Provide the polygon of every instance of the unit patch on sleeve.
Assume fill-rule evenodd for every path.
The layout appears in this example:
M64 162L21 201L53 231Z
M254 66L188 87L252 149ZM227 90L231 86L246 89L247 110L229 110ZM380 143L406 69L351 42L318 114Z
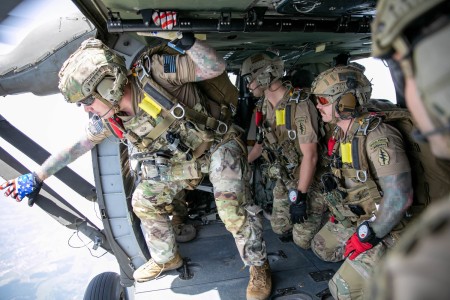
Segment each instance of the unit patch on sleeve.
M296 121L297 130L299 135L305 135L307 132L306 126L307 118L306 116L304 116L297 118Z
M389 142L388 138L384 137L377 139L371 142L370 142L369 146L372 151L377 149L381 147L384 148L386 148L387 147Z
M163 56L164 68L164 73L176 73L176 56L172 55L168 55L164 54Z
M390 161L390 158L388 152L383 148L379 148L378 151L378 160L381 166L389 165Z

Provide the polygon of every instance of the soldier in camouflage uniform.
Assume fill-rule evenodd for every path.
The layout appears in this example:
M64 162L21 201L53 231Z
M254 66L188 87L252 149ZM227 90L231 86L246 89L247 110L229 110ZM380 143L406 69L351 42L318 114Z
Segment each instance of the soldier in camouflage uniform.
M450 161L450 111L449 101L450 93L448 48L450 48L450 25L449 20L450 2L442 0L400 1L382 0L377 3L377 14L372 26L373 40L373 55L387 60L396 82L405 84L399 87L400 92L404 92L407 107L417 122L422 138L428 140L432 151L444 163ZM401 300L450 299L450 282L447 277L450 267L450 195L446 195L442 200L432 204L405 232L395 247L385 257L371 280L367 299L374 300L390 299Z
M152 280L165 271L180 267L184 263L176 245L174 231L168 216L174 197L184 189L193 189L200 181L204 174L208 174L213 186L218 212L228 231L233 234L240 255L245 265L250 265L250 279L247 291L247 299L267 299L271 290L271 275L266 253L266 247L262 237L262 227L258 208L252 205L249 187L249 170L245 155L245 148L240 139L241 130L229 122L230 108L222 102L218 104L201 92L197 82L225 75L224 95L230 96L237 95L236 88L230 83L225 71L225 62L217 56L214 50L194 38L193 33L186 33L177 42L178 48L184 50L186 55L153 54L145 51L133 65L131 72L126 71L124 59L97 39L86 40L76 52L66 61L61 70L59 87L68 102L81 103L86 111L94 114L83 138L61 153L53 155L34 173L25 175L4 184L8 194L19 200L27 196L32 198L38 193L42 181L113 134L128 142L130 155L141 163L141 180L133 194L132 203L134 212L140 219L145 229L145 236L152 258L133 273L137 282ZM23 184L24 180L31 188L26 190Z
M317 107L322 116L322 120L327 123L335 124L335 130L327 144L332 173L323 175L322 179L326 193L325 198L333 216L316 235L312 242L312 249L317 256L326 261L337 262L346 259L340 268L329 282L330 291L335 299L362 299L365 285L369 279L374 265L384 253L386 247L382 241L401 220L406 210L412 202L411 172L409 162L405 152L402 136L397 129L378 120L373 123L360 107L369 100L371 93L371 85L360 69L353 66L338 66L321 73L312 84L311 92L317 97ZM355 152L364 152L369 170L361 168ZM358 133L365 133L365 143L359 147L358 140L362 140Z
M293 231L293 240L299 246L305 249L309 249L312 238L321 227L321 221L325 207L321 200L318 180L314 181L314 176L318 159L318 144L319 136L317 111L304 90L294 89L289 83L285 84L281 80L284 70L283 60L271 52L263 52L249 57L243 62L241 73L247 82L248 87L255 97L261 97L256 114L258 133L257 142L249 154L248 159L250 163L262 155L267 161L267 176L276 181L273 193L273 208L271 216L271 225L274 232L280 235L284 235Z

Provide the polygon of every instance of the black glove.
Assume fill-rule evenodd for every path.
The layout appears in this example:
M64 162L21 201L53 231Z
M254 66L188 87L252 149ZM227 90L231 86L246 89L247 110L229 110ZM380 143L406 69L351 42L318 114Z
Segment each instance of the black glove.
M295 189L290 189L288 195L289 200L291 203L290 209L289 210L292 223L295 224L303 223L308 219L307 214L307 206L306 202L307 198L307 193L303 193Z
M182 37L169 42L167 45L183 54L187 50L188 50L192 47L196 40L193 32L183 32L182 34L178 34Z

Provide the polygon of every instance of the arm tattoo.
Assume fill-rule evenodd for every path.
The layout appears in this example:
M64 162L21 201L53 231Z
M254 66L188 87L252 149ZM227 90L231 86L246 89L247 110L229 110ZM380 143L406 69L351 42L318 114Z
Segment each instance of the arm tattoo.
M43 180L53 175L60 170L78 158L92 149L94 145L87 137L83 137L74 144L69 147L62 150L57 153L50 156L43 164L37 172L40 178Z
M222 74L225 69L225 63L223 59L218 57L214 49L208 46L200 40L196 40L192 47L186 52L196 65L195 69L196 75L196 81L200 81L213 78L218 76Z
M387 176L380 178L380 184L383 191L383 196L376 219L372 224L372 227L377 236L381 238L388 234L401 220L408 207L412 204L413 194L412 190L411 173L409 172L405 172L400 174Z

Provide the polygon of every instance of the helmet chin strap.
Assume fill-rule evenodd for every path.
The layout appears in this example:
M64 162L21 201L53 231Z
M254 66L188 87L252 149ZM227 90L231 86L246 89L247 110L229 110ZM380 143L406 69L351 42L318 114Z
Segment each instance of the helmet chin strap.
M118 103L118 102L113 103L103 98L100 94L96 93L93 93L94 96L103 103L110 108L99 118L103 118L105 116L112 110L114 111L114 114L116 114L120 111L120 107Z

